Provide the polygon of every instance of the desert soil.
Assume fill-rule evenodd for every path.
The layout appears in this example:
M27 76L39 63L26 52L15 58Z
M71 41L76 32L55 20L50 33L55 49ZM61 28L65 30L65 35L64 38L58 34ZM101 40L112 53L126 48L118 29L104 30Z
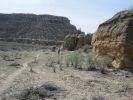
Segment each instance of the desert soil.
M87 71L75 69L71 67L66 67L66 56L72 52L66 51L62 51L61 53L60 60L62 63L62 71L60 68L60 64L57 63L58 56L57 52L53 52L48 49L44 49L46 50L28 51L19 51L15 50L7 51L0 51L0 100L18 100L17 96L20 95L23 90L32 87L37 87L42 85L47 82L51 82L56 84L59 88L60 87L66 91L58 96L59 97L54 98L57 100L133 100L133 74L127 71L113 71L106 73L108 74L103 74L98 71ZM49 66L48 63L52 61L50 60L54 60L54 67ZM54 100L51 98L47 98L44 100ZM15 63L20 65L11 65ZM31 70L32 67L32 72Z

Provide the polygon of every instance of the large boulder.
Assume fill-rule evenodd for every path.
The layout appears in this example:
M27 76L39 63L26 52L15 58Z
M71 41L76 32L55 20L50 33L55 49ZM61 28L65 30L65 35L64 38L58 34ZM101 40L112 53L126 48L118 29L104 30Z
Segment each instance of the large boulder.
M133 69L133 10L127 10L120 12L113 16L112 18L105 22L100 25L97 31L93 36L92 41L93 48L93 52L97 53L99 55L104 56L102 55L107 55L112 58L113 61L112 64L115 68L125 68L132 67Z
M88 35L82 34L70 34L66 36L64 42L63 46L65 50L66 49L72 51L78 49L79 49L86 45L91 45L92 34L86 34Z
M70 35L70 34L66 36L64 42L63 46L65 50L66 49L70 51L73 51L77 49L82 47L83 45L84 47L84 36L86 35L82 34L74 34Z
M65 38L63 48L68 50L73 51L76 49L77 45L77 35L73 35L75 34L71 35L67 35Z

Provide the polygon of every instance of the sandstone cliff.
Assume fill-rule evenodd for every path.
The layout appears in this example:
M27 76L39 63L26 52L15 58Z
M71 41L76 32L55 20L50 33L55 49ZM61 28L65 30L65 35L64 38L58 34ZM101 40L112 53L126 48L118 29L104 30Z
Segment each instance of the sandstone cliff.
M93 52L97 53L99 55L104 56L102 55L107 55L111 57L113 61L112 64L115 68L123 68L132 67L133 69L133 10L127 10L118 13L112 17L112 18L100 25L97 31L93 36L92 42L93 48Z
M38 42L42 43L47 41L48 40L53 41L57 40L59 41L63 40L65 36L69 34L73 34L77 33L77 31L76 27L70 24L70 20L68 18L56 16L48 15L43 15L25 14L0 14L0 40L8 41L27 42Z

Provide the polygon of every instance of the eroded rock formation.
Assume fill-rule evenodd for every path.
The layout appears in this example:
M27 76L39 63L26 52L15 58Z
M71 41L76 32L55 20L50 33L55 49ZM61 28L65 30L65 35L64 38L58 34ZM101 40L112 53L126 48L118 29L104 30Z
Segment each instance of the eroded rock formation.
M47 41L54 41L54 44L57 41L62 41L66 35L70 34L74 34L78 32L78 31L74 25L70 24L70 20L68 18L56 16L48 15L43 15L25 14L0 14L0 40L5 41L11 41L24 42L33 43L31 42L40 43L44 43L48 44Z
M91 45L92 34L88 34L86 35L82 33L83 34L76 34L68 35L65 37L64 44L63 43L64 49L66 49L72 51L83 47L85 45ZM88 40L87 41L87 39L88 39Z
M66 36L64 41L63 48L68 50L72 51L76 49L78 39L77 41L77 35L73 34L74 35L68 35Z
M104 56L102 55L107 55L111 57L113 61L112 64L115 68L123 68L132 67L133 69L133 10L127 10L118 13L112 17L112 18L105 22L100 25L97 31L93 36L92 41L93 48L93 52L97 53L99 55Z

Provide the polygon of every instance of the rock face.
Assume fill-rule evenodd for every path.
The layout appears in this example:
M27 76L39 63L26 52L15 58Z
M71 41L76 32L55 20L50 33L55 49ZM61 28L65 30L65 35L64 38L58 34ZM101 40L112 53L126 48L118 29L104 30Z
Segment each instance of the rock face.
M0 14L0 40L8 41L29 42L46 42L48 40L53 41L57 40L59 41L63 40L65 36L69 34L73 34L77 33L77 31L76 27L70 24L70 20L68 18L56 16L48 15L43 15L25 14Z
M86 35L82 33L80 34L74 34L68 35L65 37L63 46L65 50L66 49L72 51L76 50L77 49L81 48L86 45L91 45L92 34L88 34Z
M113 16L113 18L112 18L100 25L97 31L93 36L92 42L93 48L93 52L97 53L99 55L104 56L102 55L107 55L111 57L113 61L112 64L115 68L123 68L132 67L133 69L133 10L128 10L120 12Z
M76 49L78 38L77 40L77 35L73 34L74 35L68 35L66 36L64 41L63 48L68 50L73 51Z

